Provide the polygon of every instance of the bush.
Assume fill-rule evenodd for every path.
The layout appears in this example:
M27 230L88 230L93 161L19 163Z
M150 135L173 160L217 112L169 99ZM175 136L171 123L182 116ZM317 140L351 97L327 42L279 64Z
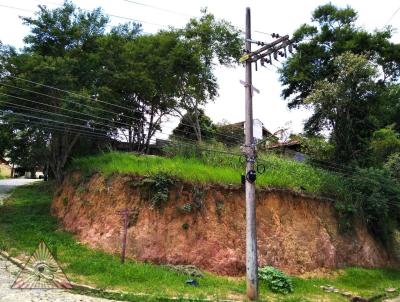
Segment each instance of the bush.
M384 243L388 243L389 236L395 226L400 219L400 189L398 184L389 174L386 170L374 168L370 168L368 169L359 169L352 179L352 185L353 191L352 195L353 199L352 203L355 204L361 213L370 231Z
M390 156L385 164L385 168L391 175L394 178L399 182L400 182L400 153L395 153Z
M264 267L259 269L258 272L259 279L265 281L268 287L274 292L276 292L286 294L293 292L294 290L291 278L282 272L275 268L270 266L266 266Z
M151 180L152 184L151 185L151 195L152 193L151 200L152 206L161 209L166 202L167 202L169 195L169 189L174 183L173 179L167 174L162 172L152 175Z

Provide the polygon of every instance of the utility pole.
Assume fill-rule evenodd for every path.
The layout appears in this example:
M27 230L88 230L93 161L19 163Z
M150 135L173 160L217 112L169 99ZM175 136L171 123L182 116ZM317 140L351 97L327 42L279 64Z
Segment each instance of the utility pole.
M123 228L122 245L121 258L121 262L122 264L125 263L126 248L127 236L127 232L129 224L129 215L134 211L131 211L126 208L123 210L121 210L117 211L117 214L122 216L123 220Z
M256 214L255 191L255 186L254 181L251 175L255 175L254 167L255 153L255 148L253 136L253 119L252 96L252 70L251 61L247 60L245 68L245 144L246 166L246 182L245 186L246 202L246 269L247 291L247 295L250 300L256 300L258 297L258 269L257 252L256 229ZM246 21L245 36L246 40L245 44L246 48L246 53L251 53L251 24L250 7L246 8Z
M245 87L245 139L244 152L246 160L245 190L246 202L246 267L247 297L251 300L258 300L258 268L257 245L256 222L256 207L255 190L256 172L254 169L256 158L256 143L253 136L253 118L252 97L253 91L259 91L252 86L252 64L254 61L257 71L257 62L259 59L262 67L266 63L272 64L272 55L275 60L278 60L278 55L282 57L287 57L286 46L291 54L297 46L292 39L290 41L288 35L281 37L277 34L272 34L271 36L278 39L270 43L266 43L257 41L251 39L251 23L250 8L246 7L246 14L245 41L245 53L239 61L245 63L245 82L243 83ZM250 50L252 42L262 47L254 51Z

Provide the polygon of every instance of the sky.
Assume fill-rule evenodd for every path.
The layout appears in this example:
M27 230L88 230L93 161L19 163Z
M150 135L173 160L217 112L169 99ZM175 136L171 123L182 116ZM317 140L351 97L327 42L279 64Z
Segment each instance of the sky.
M110 24L114 25L134 19L142 23L143 32L154 33L169 26L178 28L184 26L191 17L200 16L200 9L205 7L218 18L227 20L239 28L244 29L246 7L250 7L251 11L252 31L252 38L267 42L272 41L271 33L287 34L291 35L301 24L310 22L312 11L318 6L329 2L320 0L275 1L255 0L166 0L73 0L77 6L84 9L90 9L101 7L105 13L110 15ZM312 113L305 109L287 110L287 102L280 97L282 89L277 71L280 63L275 61L273 67L253 69L253 85L260 90L260 94L254 94L253 101L254 118L260 119L266 128L273 132L281 128L289 128L290 132L297 133L302 131L304 122ZM216 123L225 120L233 123L244 120L244 88L239 81L244 79L244 69L242 65L234 68L217 67L215 71L219 85L219 95L215 101L206 106L206 113ZM18 16L32 16L39 3L53 9L63 3L57 0L42 1L38 0L0 0L0 40L5 44L9 44L19 48L23 46L23 37L28 34L29 30L21 21ZM367 1L363 0L336 0L330 2L340 7L350 6L356 10L359 16L357 24L371 31L376 29L380 29L389 24L400 30L400 2L396 0ZM173 118L164 125L165 132L170 132L178 122L178 118ZM393 43L400 43L400 32L396 31L392 39Z

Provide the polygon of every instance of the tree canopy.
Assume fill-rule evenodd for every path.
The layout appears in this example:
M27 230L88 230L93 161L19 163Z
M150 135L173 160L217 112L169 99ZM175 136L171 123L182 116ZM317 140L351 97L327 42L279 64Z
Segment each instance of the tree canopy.
M8 129L15 135L28 140L30 135L40 130L43 137L43 145L49 150L47 160L53 173L58 180L62 179L64 169L81 136L96 140L117 140L125 138L132 150L146 152L155 133L161 130L162 119L177 114L182 116L187 112L193 113L190 123L196 128L201 107L216 96L218 87L214 72L215 63L231 66L239 56L242 43L238 30L225 21L219 20L204 10L201 17L191 19L183 29L164 30L152 35L142 34L140 24L134 23L121 24L108 30L108 17L99 9L84 11L67 1L60 7L53 10L41 5L34 18L22 18L23 23L30 27L30 33L24 38L25 46L20 52L9 46L0 45L0 108L6 112L2 119L2 129ZM11 137L5 131L3 136Z
M280 70L280 81L284 86L282 94L288 101L289 108L308 106L313 112L312 116L308 119L305 125L305 131L310 134L317 134L324 130L328 130L331 134L330 138L335 147L335 161L348 162L362 160L368 147L368 142L373 132L390 124L398 122L398 81L400 74L400 45L390 41L393 31L390 27L370 33L356 25L357 13L351 7L339 8L330 3L316 8L312 15L312 23L302 25L293 35L299 42L298 52L288 59Z

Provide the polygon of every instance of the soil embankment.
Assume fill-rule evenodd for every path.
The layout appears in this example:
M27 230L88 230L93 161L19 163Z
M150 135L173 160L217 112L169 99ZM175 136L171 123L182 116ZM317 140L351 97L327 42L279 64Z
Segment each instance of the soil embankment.
M245 208L244 195L241 188L217 186L196 186L183 183L176 184L169 190L168 199L162 208L152 207L149 197L154 193L139 178L127 175L118 175L105 179L101 174L95 174L83 182L79 173L72 173L60 188L52 204L52 211L59 219L64 229L75 233L79 240L91 246L113 253L119 253L121 248L122 220L116 211L126 208L131 210L128 233L127 256L138 260L156 263L185 264L192 264L206 270L225 275L239 275L245 273ZM340 235L336 214L331 202L300 195L294 192L279 190L264 190L257 193L257 227L259 258L260 265L271 265L291 274L300 274L325 268L336 268L346 266L385 267L391 264L390 258L384 248L376 242L362 225L358 225L352 234Z

